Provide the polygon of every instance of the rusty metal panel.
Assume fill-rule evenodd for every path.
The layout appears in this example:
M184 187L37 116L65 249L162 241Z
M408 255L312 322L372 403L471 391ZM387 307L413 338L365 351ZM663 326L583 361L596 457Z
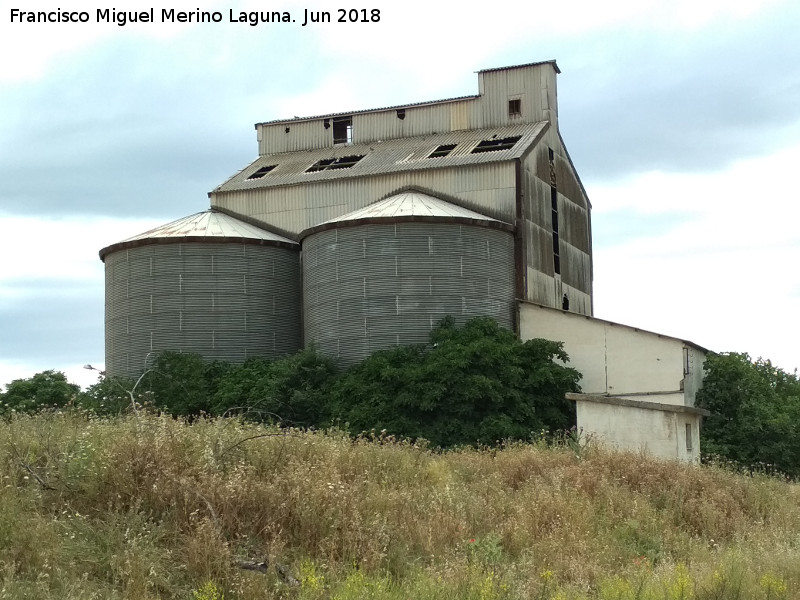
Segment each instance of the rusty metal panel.
M413 222L407 223L358 225L313 233L304 239L303 281L305 338L306 344L314 343L324 352L337 357L346 365L362 360L374 351L394 346L426 342L433 327L445 316L451 315L460 323L479 315L494 317L503 327L513 328L514 292L513 235L501 230L457 224Z
M588 204L585 195L569 162L565 157L555 155L555 166L558 191L580 207L586 208Z
M588 254L590 250L588 224L588 215L585 209L577 205L559 193L559 201L560 223L559 232L562 240L574 246L578 249Z
M561 275L563 282L585 293L591 293L591 276L590 259L588 254L561 240L560 243L560 255ZM570 310L574 310L572 306Z

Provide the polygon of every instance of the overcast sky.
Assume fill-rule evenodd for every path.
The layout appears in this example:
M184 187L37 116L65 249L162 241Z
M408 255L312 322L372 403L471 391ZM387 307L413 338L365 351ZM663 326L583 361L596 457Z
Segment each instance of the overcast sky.
M593 204L595 316L690 340L716 351L737 351L768 358L789 372L800 366L800 196L796 182L800 156L800 2L776 0L630 0L488 3L479 9L413 0L352 5L380 10L380 22L301 26L304 9L336 11L331 2L271 2L269 10L291 11L296 23L231 23L229 13L265 9L260 2L116 3L117 11L154 9L156 24L95 23L100 3L28 1L17 5L27 11L64 10L89 12L90 23L11 23L12 3L0 10L0 310L0 385L48 369L59 369L84 386L96 379L82 364L103 365L104 270L97 250L155 226L208 208L207 192L257 157L254 122L477 94L477 70L556 58L559 65L559 114L562 135ZM160 23L161 9L221 11L223 22L210 24Z

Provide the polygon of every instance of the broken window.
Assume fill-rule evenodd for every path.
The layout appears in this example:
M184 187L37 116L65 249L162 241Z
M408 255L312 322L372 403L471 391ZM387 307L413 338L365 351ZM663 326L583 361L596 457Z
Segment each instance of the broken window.
M362 159L365 155L352 155L338 158L323 159L315 163L306 170L307 173L329 170L350 168Z
M509 117L516 117L521 116L521 99L510 99L508 102L508 113Z
M352 143L352 116L347 117L333 118L333 132L334 144L345 143Z
M521 138L520 136L506 138L492 139L482 141L470 152L473 154L511 149Z
M449 155L456 146L456 144L439 145L435 150L428 155L427 158L432 158L443 157Z
M248 180L259 179L263 177L277 167L277 165L271 165L265 166L260 168L247 177Z

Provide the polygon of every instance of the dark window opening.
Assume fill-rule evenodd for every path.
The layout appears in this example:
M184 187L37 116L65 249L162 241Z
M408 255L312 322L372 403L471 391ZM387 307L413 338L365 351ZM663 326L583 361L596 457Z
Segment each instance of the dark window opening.
M485 140L480 142L471 152L473 154L477 153L490 152L510 149L522 138L520 136L506 138Z
M568 311L570 305L569 298L567 294L564 294L562 300L562 310Z
M344 117L340 118L333 119L333 140L335 144L342 143L352 143L352 117Z
M263 177L268 173L275 169L277 165L271 165L269 166L265 166L260 168L253 173L247 177L248 180L259 179Z
M396 111L397 117L398 119L403 120L405 119L405 113L406 113L405 109L399 109Z
M308 173L329 170L351 168L365 156L363 155L352 155L339 158L324 159L315 163L304 172Z
M433 152L426 157L431 158L443 157L449 155L456 146L456 144L439 145Z
M691 366L690 362L689 349L686 347L684 347L683 350L684 375L688 375L691 374Z
M548 157L550 162L554 161L554 151L552 148L548 148Z
M508 101L508 111L509 117L521 116L521 99L513 99Z
M554 270L555 274L560 274L560 252L559 241L558 204L557 191L555 187L551 187L551 219L553 242L554 266Z

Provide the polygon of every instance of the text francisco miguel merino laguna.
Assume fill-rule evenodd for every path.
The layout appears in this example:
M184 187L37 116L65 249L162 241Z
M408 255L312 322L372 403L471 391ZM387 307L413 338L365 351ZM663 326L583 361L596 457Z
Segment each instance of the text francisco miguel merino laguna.
M155 23L158 15L161 23L219 23L223 21L223 13L219 11L178 11L174 9L161 9L159 14L152 8L142 11L120 11L105 8L96 9L94 23L113 23L121 27L131 23ZM52 11L30 11L11 8L10 13L10 23L84 23L93 22L89 11L72 11L59 9ZM263 23L287 23L296 22L289 11L236 11L229 9L227 23L246 23L253 26ZM381 19L379 9L338 9L338 22L377 22ZM329 11L310 11L304 8L302 24L332 22L331 15Z

